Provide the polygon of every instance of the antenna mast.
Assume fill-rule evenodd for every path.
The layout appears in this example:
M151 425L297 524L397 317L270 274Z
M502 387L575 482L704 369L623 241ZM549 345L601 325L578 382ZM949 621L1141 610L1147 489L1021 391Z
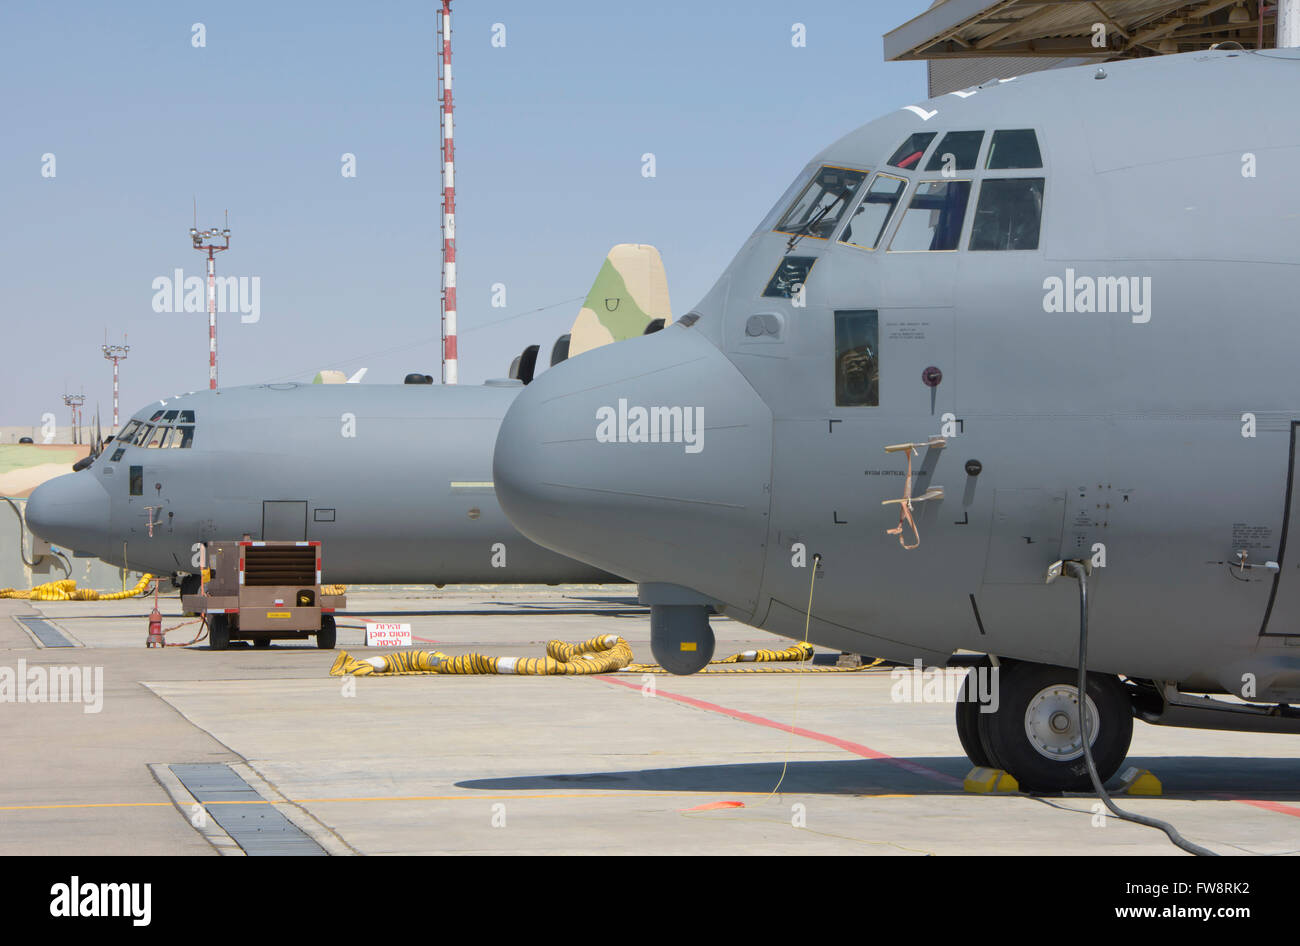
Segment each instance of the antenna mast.
M442 154L443 211L441 224L443 257L442 261L441 326L443 340L442 363L442 383L455 385L458 379L456 281L453 110L451 52L451 0L441 0L441 9L438 13L438 34L442 69L439 74L440 110L440 139Z

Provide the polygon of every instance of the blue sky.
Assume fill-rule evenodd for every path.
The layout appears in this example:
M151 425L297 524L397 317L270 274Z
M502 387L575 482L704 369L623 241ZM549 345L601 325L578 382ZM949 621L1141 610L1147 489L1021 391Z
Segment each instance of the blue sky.
M97 404L111 417L111 370L99 347L126 334L132 351L122 370L122 415L151 400L207 385L207 316L153 311L152 281L180 267L186 276L203 274L203 257L189 246L193 199L198 200L200 228L219 226L228 207L233 247L218 257L218 273L261 278L261 320L243 325L236 313L218 316L221 386L311 378L321 367L368 368L367 382L397 382L409 370L438 375L439 179L434 3L193 3L171 2L6 4L1 13L4 144L0 153L3 374L0 424L37 424L46 410L64 422L63 392L85 389L88 418ZM611 244L653 242L663 253L675 315L701 298L759 219L815 151L860 124L926 96L923 64L882 62L881 35L927 8L928 1L609 4L584 0L552 5L461 0L453 5L461 373L462 384L501 376L526 343L548 346L573 322L578 302L520 313L584 296ZM343 153L356 155L356 178L340 175ZM644 152L656 154L657 177L640 174ZM206 26L206 47L191 46L192 23ZM806 25L807 47L790 44L795 22ZM494 283L506 285L506 307L490 305ZM505 24L506 47L490 44L495 23ZM55 155L55 178L40 175L45 153Z

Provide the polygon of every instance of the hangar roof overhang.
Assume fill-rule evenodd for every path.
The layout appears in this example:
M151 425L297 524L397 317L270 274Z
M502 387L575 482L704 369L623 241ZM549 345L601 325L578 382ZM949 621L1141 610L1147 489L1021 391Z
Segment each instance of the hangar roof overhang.
M1214 43L1233 40L1248 48L1272 46L1278 3L1255 0L937 0L930 9L883 36L886 61L997 57L1084 57L1096 59L1131 58L1207 48ZM1261 19L1264 29L1261 43Z

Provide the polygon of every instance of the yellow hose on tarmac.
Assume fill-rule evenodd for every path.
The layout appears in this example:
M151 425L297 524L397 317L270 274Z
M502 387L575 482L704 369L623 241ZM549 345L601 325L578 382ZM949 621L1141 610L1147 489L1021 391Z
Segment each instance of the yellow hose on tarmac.
M615 635L601 635L575 645L555 640L548 642L546 658L493 657L477 654L470 654L453 657L437 651L415 651L401 652L358 660L345 651L340 652L329 673L334 676L347 675L478 674L569 675L605 673L620 669L631 663L632 651L624 639Z
M75 580L67 579L42 584L27 590L19 590L11 588L0 589L0 598L7 598L49 601L59 601L74 600L78 601L119 600L138 596L146 592L150 583L155 579L152 574L144 574L134 588L114 593L101 592L91 589L77 589Z
M833 673L856 672L873 668L883 664L883 659L879 658L857 667L810 665L814 651L813 646L805 642L798 642L783 650L760 649L741 652L719 660L712 661L697 673L707 674L762 673ZM658 665L633 663L622 669L626 672L651 673L669 673Z
M476 654L453 657L437 651L406 651L359 659L344 651L339 653L330 671L333 676L456 674L572 675L617 672L667 673L659 665L632 663L632 649L622 637L603 634L576 645L555 640L548 642L546 658L494 657ZM763 649L747 651L713 662L699 673L810 672L855 672L877 666L883 662L879 659L860 667L807 666L806 662L812 658L813 646L802 642L780 651Z

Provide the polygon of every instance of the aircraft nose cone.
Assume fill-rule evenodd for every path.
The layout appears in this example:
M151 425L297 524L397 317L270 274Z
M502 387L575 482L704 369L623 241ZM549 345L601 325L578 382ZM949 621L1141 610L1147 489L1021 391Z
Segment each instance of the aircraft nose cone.
M514 400L500 428L494 454L494 480L499 503L518 530L537 543L634 581L675 583L720 600L744 613L756 607L767 532L770 490L772 419L769 409L727 358L696 330L676 324L657 333L592 350L543 373Z
M98 482L93 467L86 471L62 475L39 486L28 498L25 513L27 525L33 533L48 542L77 551L98 551L104 542L109 528L109 506L107 493Z

